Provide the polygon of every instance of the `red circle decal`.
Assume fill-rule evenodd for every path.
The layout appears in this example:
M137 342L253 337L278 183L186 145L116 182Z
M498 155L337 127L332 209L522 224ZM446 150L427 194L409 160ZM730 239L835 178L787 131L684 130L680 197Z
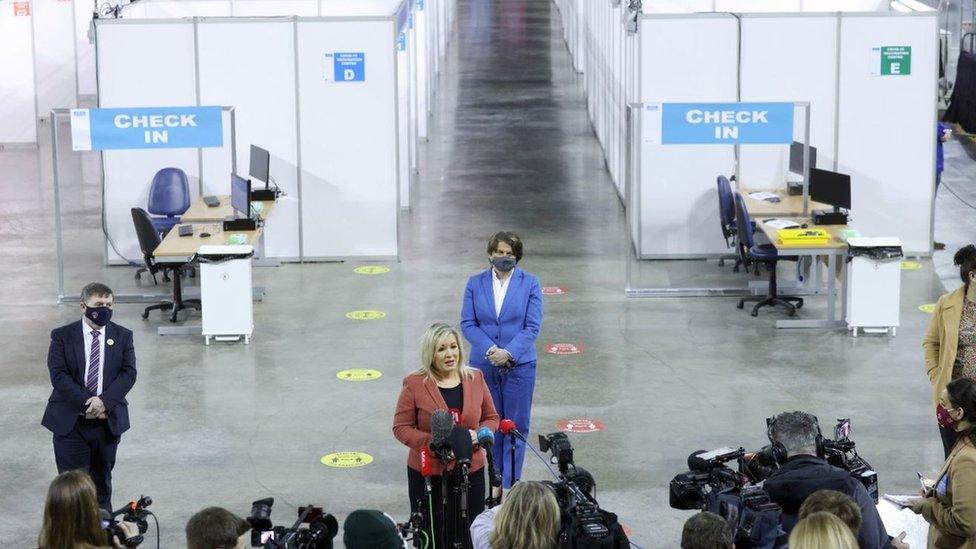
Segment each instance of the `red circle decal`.
M542 288L543 295L550 295L548 296L557 295L564 295L568 293L567 289L563 287L553 286L547 286Z
M574 419L570 420L564 420L557 423L557 428L559 431L571 433L590 433L604 430L605 426L603 422L598 420L582 419Z
M577 343L551 343L545 345L545 352L550 354L563 355L581 354L584 350L584 345Z

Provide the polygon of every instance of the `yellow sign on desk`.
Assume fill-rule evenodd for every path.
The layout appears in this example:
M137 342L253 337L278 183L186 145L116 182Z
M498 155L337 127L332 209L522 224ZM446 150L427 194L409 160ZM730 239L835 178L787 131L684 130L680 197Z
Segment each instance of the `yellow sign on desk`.
M778 234L780 242L785 245L803 245L826 244L830 242L830 235L825 229L808 229L798 228L796 229L779 229Z

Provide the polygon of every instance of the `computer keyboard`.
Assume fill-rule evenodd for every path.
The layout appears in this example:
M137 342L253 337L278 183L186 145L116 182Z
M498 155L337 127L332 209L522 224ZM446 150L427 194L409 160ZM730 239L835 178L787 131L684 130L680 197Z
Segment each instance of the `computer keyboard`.
M203 196L203 200L208 207L218 207L220 204L220 199L216 196Z

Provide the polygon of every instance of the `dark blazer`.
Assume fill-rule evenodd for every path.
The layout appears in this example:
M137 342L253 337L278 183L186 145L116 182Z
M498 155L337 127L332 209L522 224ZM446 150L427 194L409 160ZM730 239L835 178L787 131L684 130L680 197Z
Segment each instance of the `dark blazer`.
M432 439L431 430L431 415L436 409L447 410L448 408L435 382L424 374L415 373L405 376L396 407L392 431L396 439L410 448L408 456L408 467L420 472L420 448L429 445ZM480 427L487 427L493 432L499 428L499 418L483 376L479 370L473 368L473 375L469 380L462 377L463 403L460 425L468 429L477 431ZM472 455L471 471L478 471L484 466L485 454L481 449ZM442 469L437 460L433 460L433 474L440 476Z
M87 360L84 350L84 339L81 320L52 331L47 363L53 389L43 416L42 425L57 435L66 435L73 429L78 419L84 411L86 401L94 395L87 390L84 378ZM118 436L130 428L126 396L136 381L136 362L132 332L110 321L105 328L105 351L101 399L107 411L109 428L114 435ZM109 340L113 341L112 345L107 344Z
M495 313L493 282L493 269L489 268L468 280L463 299L460 324L464 335L472 347L470 358L471 364L488 367L491 363L484 356L493 345L506 350L511 354L516 365L537 361L535 342L541 329L543 314L543 299L539 280L533 275L517 268L512 272L500 315Z

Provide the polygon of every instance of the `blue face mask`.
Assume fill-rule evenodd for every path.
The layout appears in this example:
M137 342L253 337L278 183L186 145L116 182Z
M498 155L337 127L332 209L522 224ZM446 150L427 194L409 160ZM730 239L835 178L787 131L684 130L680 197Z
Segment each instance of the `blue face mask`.
M106 325L111 320L112 314L112 309L108 307L86 307L84 316L95 325L101 327Z
M491 260L491 264L500 272L508 272L514 269L516 265L517 261L514 257L506 256L500 256L498 257L493 257Z

